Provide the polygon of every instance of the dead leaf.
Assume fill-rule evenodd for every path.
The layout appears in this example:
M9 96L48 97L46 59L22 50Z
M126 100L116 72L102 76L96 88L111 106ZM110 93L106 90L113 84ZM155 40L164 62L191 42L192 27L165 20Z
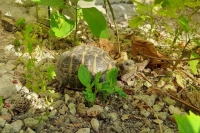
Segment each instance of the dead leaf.
M105 51L113 58L117 55L117 49L114 43L106 39L100 38L98 43L95 43L91 44L94 45L104 50Z
M165 60L163 63L162 59L168 59L167 57L159 53L155 48L153 43L149 41L145 40L141 37L137 36L133 36L131 37L132 45L132 54L133 56L140 55L144 56L144 59L146 59L150 58L151 60L150 59L150 64L154 65L161 64L168 64Z

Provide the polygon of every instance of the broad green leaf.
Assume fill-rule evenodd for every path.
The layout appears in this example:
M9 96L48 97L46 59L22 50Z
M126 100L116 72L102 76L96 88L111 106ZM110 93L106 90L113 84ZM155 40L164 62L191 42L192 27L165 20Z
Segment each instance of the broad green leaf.
M48 68L47 73L48 77L48 81L49 80L55 79L54 78L56 75L54 70L54 66L52 65Z
M189 30L188 20L182 15L181 16L178 21L178 22L182 29L186 32L190 31Z
M126 94L120 87L116 86L114 88L114 93L115 93L124 98L126 97Z
M109 70L106 75L106 81L110 83L111 86L114 86L116 84L117 80L118 71L117 68L113 68Z
M91 80L91 75L89 71L84 65L80 65L80 66L78 70L78 77L80 81L83 85L87 87L89 84L90 86Z
M189 64L191 69L194 74L198 74L197 69L197 67L196 69L198 62L199 64L199 60L193 60L189 61ZM193 51L190 57L190 59L199 57L199 55L194 52Z
M84 8L82 9L83 15L83 17L88 24L89 27L91 31L96 37L103 38L108 38L107 24L105 19L102 13L97 9L93 7L91 8Z
M75 22L66 18L64 15L58 12L54 12L56 13L51 14L50 19L50 26L55 35L55 36L63 38L70 34L72 32L75 27Z
M42 5L54 7L61 7L65 5L64 1L66 0L31 0L34 2L39 3L37 4Z
M98 91L102 93L104 93L102 94L107 96L114 93L114 89L110 84L109 82L104 82L103 81L102 86Z
M94 81L92 82L91 89L94 85L97 86L99 82L102 75L101 71L99 72L95 75Z
M176 115L178 114L174 114L174 117L178 125L179 132L182 133L200 133L200 116L196 115L192 112L190 110L189 115L182 116Z
M178 9L180 7L184 5L185 0L168 0L170 7L177 8Z
M132 19L129 21L129 25L131 28L135 28L143 24L144 22L144 20L139 16L137 17L130 18Z
M83 92L85 100L89 102L94 103L96 98L96 95L94 93L85 91Z

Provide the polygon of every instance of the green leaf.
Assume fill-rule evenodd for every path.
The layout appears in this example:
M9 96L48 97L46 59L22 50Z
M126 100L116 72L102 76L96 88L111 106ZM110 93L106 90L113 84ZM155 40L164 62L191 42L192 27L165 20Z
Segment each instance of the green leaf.
M117 68L113 68L109 70L106 75L106 81L110 83L111 86L114 86L116 84L117 80L118 71Z
M197 69L197 65L199 62L199 60L193 60L189 61L189 64L191 69L194 74L198 74ZM199 55L194 52L193 51L190 57L190 59L199 57Z
M94 85L97 86L99 82L102 75L101 71L99 72L95 75L94 81L92 82L91 89Z
M178 114L174 114L174 117L178 125L179 132L182 133L200 133L200 116L196 115L192 112L190 110L189 115L182 116L176 115Z
M186 32L190 31L189 30L188 20L182 15L181 16L178 21L178 22L182 29Z
M139 16L137 17L130 18L132 19L129 21L129 25L131 28L135 28L143 24L144 22L144 20Z
M54 78L56 75L54 70L54 66L52 65L48 68L47 73L48 77L48 81L49 80L55 79Z
M55 35L55 36L63 38L70 34L73 30L75 27L75 22L66 18L64 15L58 12L54 12L56 13L52 13L50 17L50 26Z
M86 87L88 87L89 84L90 86L91 80L91 75L89 71L84 65L80 65L79 69L78 70L78 77L81 83Z
M54 7L61 7L65 5L64 0L31 0L34 2L39 3L37 4L42 5Z
M100 11L93 7L91 8L84 8L82 9L83 15L83 17L88 24L89 27L91 31L96 37L103 38L108 38L107 24L105 19L103 15Z
M90 2L95 1L93 0L85 0L83 1Z
M3 103L3 99L4 98L0 97L0 107L2 107Z
M102 87L98 89L98 93L99 92L103 93L103 95L109 95L114 93L114 89L110 84L110 83L106 81L102 83Z
M126 94L120 87L116 86L114 88L114 93L115 93L124 98L126 97Z
M96 96L94 93L85 91L83 92L85 100L92 103L93 104L95 102Z
M200 5L200 1L186 1L184 4L189 7L192 8L199 7Z
M200 46L200 41L199 40L195 38L193 41L199 46Z

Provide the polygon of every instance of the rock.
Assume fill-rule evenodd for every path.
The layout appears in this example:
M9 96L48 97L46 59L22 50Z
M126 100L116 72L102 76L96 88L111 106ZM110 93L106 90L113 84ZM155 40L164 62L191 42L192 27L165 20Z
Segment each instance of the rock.
M153 122L157 124L162 124L164 122L162 120L158 119L154 119Z
M123 109L127 110L128 109L128 105L126 104L124 104L123 107Z
M57 110L53 110L53 112L52 110L48 116L50 118L54 118L57 112Z
M5 124L5 125L1 133L14 133L14 131L11 124Z
M1 111L1 115L6 115L8 113L8 109L7 108L3 108Z
M146 117L146 118L149 117L150 113L150 112L145 109L142 108L140 111L140 114Z
M118 114L116 112L112 112L108 114L108 116L111 120L113 122L117 120L118 118Z
M123 116L122 114L121 120L123 121L129 119L130 115L131 114L124 114Z
M25 133L37 133L31 129L28 127Z
M72 103L69 103L68 107L71 114L75 115L76 113L76 105L75 104L71 102Z
M176 101L172 99L168 96L167 96L163 98L163 101L167 103L169 105L175 105L176 103Z
M166 119L168 115L168 113L166 112L158 112L156 113L159 119L160 118L162 120L166 120Z
M171 106L170 104L169 109L170 114L174 114L181 115L188 114L186 113L181 111L180 108L176 107L175 108L172 104Z
M24 123L26 127L30 127L32 129L37 129L39 120L37 120L33 118L26 118L25 120L24 118Z
M16 121L11 123L12 126L14 131L17 132L19 132L24 124L22 121L23 120L18 120Z
M6 70L10 71L14 69L15 67L15 65L13 64L8 64L7 62L6 66Z
M80 129L75 133L90 133L90 128L82 128Z
M64 105L59 111L59 113L63 115L67 112L68 108Z
M144 100L146 103L147 101L147 103L149 106L153 106L155 102L155 100L157 96L155 95L150 95L152 96L146 95L134 95L133 97L136 99L140 100Z
M4 126L6 122L7 121L2 118L0 118L0 127L4 127Z
M86 110L88 116L96 116L101 113L103 112L103 107L102 107L98 105L92 105L94 106L88 109L87 108L87 112Z
M161 111L164 106L164 103L162 102L160 102L158 103L154 105L153 104L153 109L158 112Z
M0 91L0 96L4 98L2 99L5 99L11 96L17 92L15 85L9 80L7 79L0 78L0 84L1 82Z
M53 102L51 106L54 108L52 109L57 109L61 104L62 106L63 101L62 100L58 100L55 102Z
M97 119L93 118L92 117L91 124L93 129L97 132L99 131L99 121Z
M67 103L68 102L70 98L68 94L65 94L64 98L65 96L65 103Z
M82 103L79 103L77 106L77 111L79 115L84 116L86 115L86 110L87 112L88 107L84 107L86 106Z

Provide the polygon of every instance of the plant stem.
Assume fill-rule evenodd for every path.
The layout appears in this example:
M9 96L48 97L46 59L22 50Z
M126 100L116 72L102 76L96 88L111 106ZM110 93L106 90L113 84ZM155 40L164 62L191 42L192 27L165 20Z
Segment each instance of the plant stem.
M119 54L120 54L121 48L119 42L119 36L118 29L116 21L114 14L113 9L109 0L106 0L109 6L112 16L114 24L116 29L117 39L118 53Z
M78 28L77 29L78 21L77 23L78 19L78 12L77 14L78 10L78 3L76 1L75 6L75 11L76 9L75 13L76 17L75 15L75 29L74 40L73 45L76 45L76 39Z

